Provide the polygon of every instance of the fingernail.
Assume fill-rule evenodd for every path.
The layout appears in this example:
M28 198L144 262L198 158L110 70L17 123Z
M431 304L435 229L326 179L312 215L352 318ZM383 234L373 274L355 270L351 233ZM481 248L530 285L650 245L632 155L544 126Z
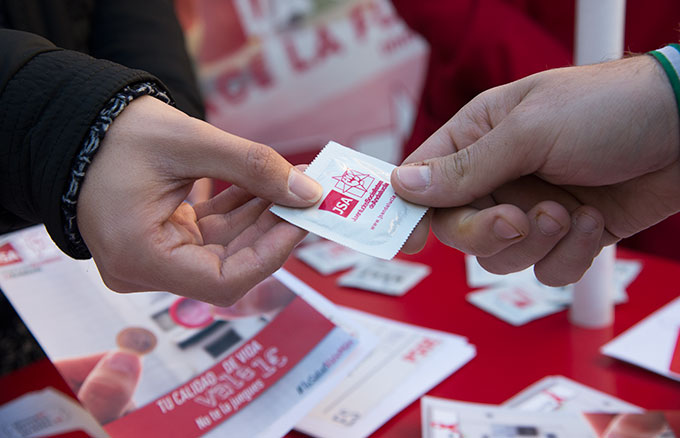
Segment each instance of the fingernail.
M106 369L129 375L133 375L139 372L140 364L140 360L138 356L131 353L120 351L116 351L109 354L105 357L100 365Z
M502 218L497 218L493 225L493 229L496 235L500 238L504 240L512 240L517 238L522 235L518 230L507 221Z
M548 236L552 236L558 234L562 229L562 225L549 215L542 212L537 215L536 222L539 229L544 235Z
M430 185L431 181L430 167L426 165L405 165L397 168L397 176L402 185L408 190L417 191L423 191Z
M322 188L317 182L297 169L293 167L289 173L288 185L289 191L300 198L310 202L316 202L322 194Z
M599 229L599 222L595 218L590 215L586 213L579 213L574 219L574 226L581 231L585 233L593 233Z

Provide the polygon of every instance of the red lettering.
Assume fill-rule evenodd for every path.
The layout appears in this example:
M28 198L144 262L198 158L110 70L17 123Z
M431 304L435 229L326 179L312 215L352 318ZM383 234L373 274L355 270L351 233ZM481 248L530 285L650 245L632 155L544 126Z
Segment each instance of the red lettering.
M350 11L349 17L351 22L353 26L356 37L360 40L364 39L367 33L367 25L365 13L365 9L363 4L359 3Z
M317 34L319 42L317 53L317 60L321 60L335 53L340 52L342 48L339 42L334 38L332 36L326 26L322 26L317 29Z
M256 85L262 88L273 86L273 78L268 68L262 53L258 53L251 58L246 66L233 68L224 72L216 79L215 86L220 95L231 103L236 104L243 102L248 96L251 85Z
M284 39L284 47L290 62L293 68L296 72L304 72L333 54L340 52L342 47L338 40L333 37L327 26L320 26L316 28L315 40L316 46L313 54L307 59L303 58L294 42L291 38Z
M338 192L331 190L324 200L319 204L319 209L329 211L344 217L348 217L349 214L359 202L355 199L350 197L344 196Z

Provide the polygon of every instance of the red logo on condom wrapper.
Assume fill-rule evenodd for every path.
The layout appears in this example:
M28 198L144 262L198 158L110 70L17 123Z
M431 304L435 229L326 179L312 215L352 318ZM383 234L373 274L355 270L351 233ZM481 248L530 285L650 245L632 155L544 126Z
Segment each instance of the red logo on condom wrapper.
M332 189L319 206L319 209L329 211L343 217L348 217L350 213L358 203L358 200L333 190Z
M341 176L334 176L333 179L337 180L335 187L337 189L342 193L352 195L358 198L362 198L366 194L373 183L375 178L366 173L359 172L348 168Z

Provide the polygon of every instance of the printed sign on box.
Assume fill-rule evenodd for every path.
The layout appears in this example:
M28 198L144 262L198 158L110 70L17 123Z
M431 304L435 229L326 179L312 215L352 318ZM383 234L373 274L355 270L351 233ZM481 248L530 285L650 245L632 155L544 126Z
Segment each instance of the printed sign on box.
M234 134L270 145L289 158L299 157L306 163L328 140L332 139L389 162L396 163L402 159L402 144L410 133L424 77L428 50L425 41L410 31L397 15L389 0L177 0L178 8L199 70L199 80L207 108L208 121Z

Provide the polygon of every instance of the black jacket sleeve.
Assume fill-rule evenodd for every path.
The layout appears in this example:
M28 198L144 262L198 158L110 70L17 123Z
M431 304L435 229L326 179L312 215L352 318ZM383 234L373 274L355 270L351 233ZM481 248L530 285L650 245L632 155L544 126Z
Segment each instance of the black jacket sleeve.
M184 37L173 8L173 0L102 0L94 2L89 48L90 54L96 58L107 59L129 67L151 72L161 80L170 91L178 108L193 117L204 118L204 110L191 62L186 50Z
M80 148L92 122L105 104L120 90L127 85L147 81L159 81L152 75L140 70L129 69L113 62L96 59L78 52L59 49L48 41L34 34L18 31L0 29L0 231L6 231L41 222L45 224L51 236L63 251L67 248L61 205L61 201L71 170L74 157Z

